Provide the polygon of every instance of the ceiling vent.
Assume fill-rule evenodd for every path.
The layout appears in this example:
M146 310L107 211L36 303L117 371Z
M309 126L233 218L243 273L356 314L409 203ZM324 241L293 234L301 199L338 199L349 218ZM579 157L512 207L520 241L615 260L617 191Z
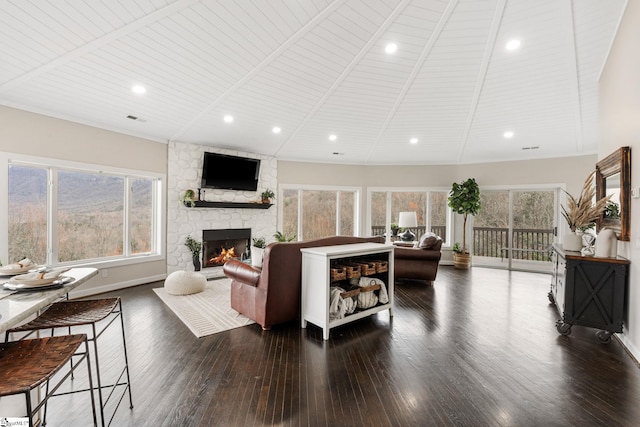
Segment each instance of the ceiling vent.
M144 123L148 121L145 119L143 119L133 115L127 115L126 118L137 121Z

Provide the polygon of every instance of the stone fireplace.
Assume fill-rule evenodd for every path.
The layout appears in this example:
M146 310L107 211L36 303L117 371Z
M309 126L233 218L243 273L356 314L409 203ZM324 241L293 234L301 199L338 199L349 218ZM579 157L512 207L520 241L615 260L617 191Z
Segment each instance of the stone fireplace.
M204 268L215 267L221 267L228 259L238 259L243 260L249 257L250 244L251 238L251 229L246 228L240 229L207 229L202 231L203 253L203 258L202 263Z
M274 205L268 209L252 209L242 205L258 202L261 191L268 188L274 190L278 189L277 174L277 159L267 156L212 147L213 146L170 141L168 145L167 226L166 258L168 274L176 271L193 269L191 254L183 242L188 234L199 241L204 237L203 230L225 230L250 229L249 234L246 238L224 237L215 240L241 239L248 249L236 248L235 252L240 258L250 250L250 242L253 237L272 237L277 228L277 199ZM201 192L201 201L224 202L229 206L214 207L200 206L191 208L180 202L180 197L187 188L196 191L200 188L203 157L205 151L240 156L260 158L261 162L258 191L237 191L217 189L207 189ZM209 279L225 277L221 267L207 266L205 247L203 242L202 263L202 274ZM220 244L206 243L206 251L220 250Z

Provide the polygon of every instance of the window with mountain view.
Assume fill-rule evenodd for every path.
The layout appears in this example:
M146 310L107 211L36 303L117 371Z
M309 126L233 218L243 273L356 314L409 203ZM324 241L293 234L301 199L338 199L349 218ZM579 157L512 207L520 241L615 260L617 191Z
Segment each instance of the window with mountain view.
M154 196L158 180L154 177L135 177L121 174L87 170L73 170L51 166L40 166L17 163L9 165L8 199L9 203L8 230L9 263L27 256L39 264L66 263L84 260L111 259L155 252L154 233L156 211ZM47 240L47 236L53 237L52 241Z
M8 201L8 249L9 257L8 262L16 262L26 257L37 263L45 263L48 244L47 235L47 192L48 172L46 168L10 165L8 177L9 196Z
M113 176L105 176L101 174L60 170L58 174L57 232L58 240L58 260L62 262L116 256L123 255L124 217L124 178Z

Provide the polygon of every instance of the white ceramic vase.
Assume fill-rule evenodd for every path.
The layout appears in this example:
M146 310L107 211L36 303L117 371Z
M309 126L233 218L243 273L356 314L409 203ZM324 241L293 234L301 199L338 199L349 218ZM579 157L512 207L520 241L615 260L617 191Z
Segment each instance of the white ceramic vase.
M576 232L569 232L564 235L563 242L563 249L567 251L581 251L582 247L582 236L577 234Z
M262 264L264 252L264 248L258 248L254 246L251 246L251 265L255 267L260 268L262 267Z
M610 229L603 228L598 235L596 240L595 257L604 257L613 258L617 257L617 237L614 231Z

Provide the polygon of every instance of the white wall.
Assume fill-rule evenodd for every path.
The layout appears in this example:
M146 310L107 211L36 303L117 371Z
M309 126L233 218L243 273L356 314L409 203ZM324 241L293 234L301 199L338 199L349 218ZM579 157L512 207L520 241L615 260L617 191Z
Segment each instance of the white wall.
M474 177L480 186L509 185L565 184L570 193L580 191L588 174L594 170L597 159L595 155L548 159L461 165L423 166L372 166L321 164L286 161L278 161L278 184L334 185L357 186L364 188L371 187L437 187L450 188L452 183Z
M167 169L167 150L165 144L134 137L11 108L0 106L0 152L11 153L55 159L165 174ZM80 296L107 291L163 279L166 273L166 261L163 260L106 268L99 264L89 265L102 269L101 273L79 288L72 295Z
M558 185L565 188L570 194L578 194L582 188L586 177L595 169L596 155L548 159L461 165L423 166L359 166L278 161L278 184L319 185L339 185L360 187L362 192L361 219L361 235L369 235L366 226L365 199L368 187L424 187L449 190L453 182L459 182L471 177L475 178L481 188L492 186L531 186ZM462 241L462 216L456 215L454 228L455 232L454 241ZM448 250L443 250L443 262L451 261L452 257Z
M640 188L640 43L640 2L630 0L600 80L600 124L601 136L598 151L599 160L622 146L631 146L631 188ZM625 322L625 329L622 340L635 357L640 361L640 290L636 285L640 272L640 199L632 199L630 204L631 216L631 242L618 242L618 254L631 260L628 302L628 318Z

